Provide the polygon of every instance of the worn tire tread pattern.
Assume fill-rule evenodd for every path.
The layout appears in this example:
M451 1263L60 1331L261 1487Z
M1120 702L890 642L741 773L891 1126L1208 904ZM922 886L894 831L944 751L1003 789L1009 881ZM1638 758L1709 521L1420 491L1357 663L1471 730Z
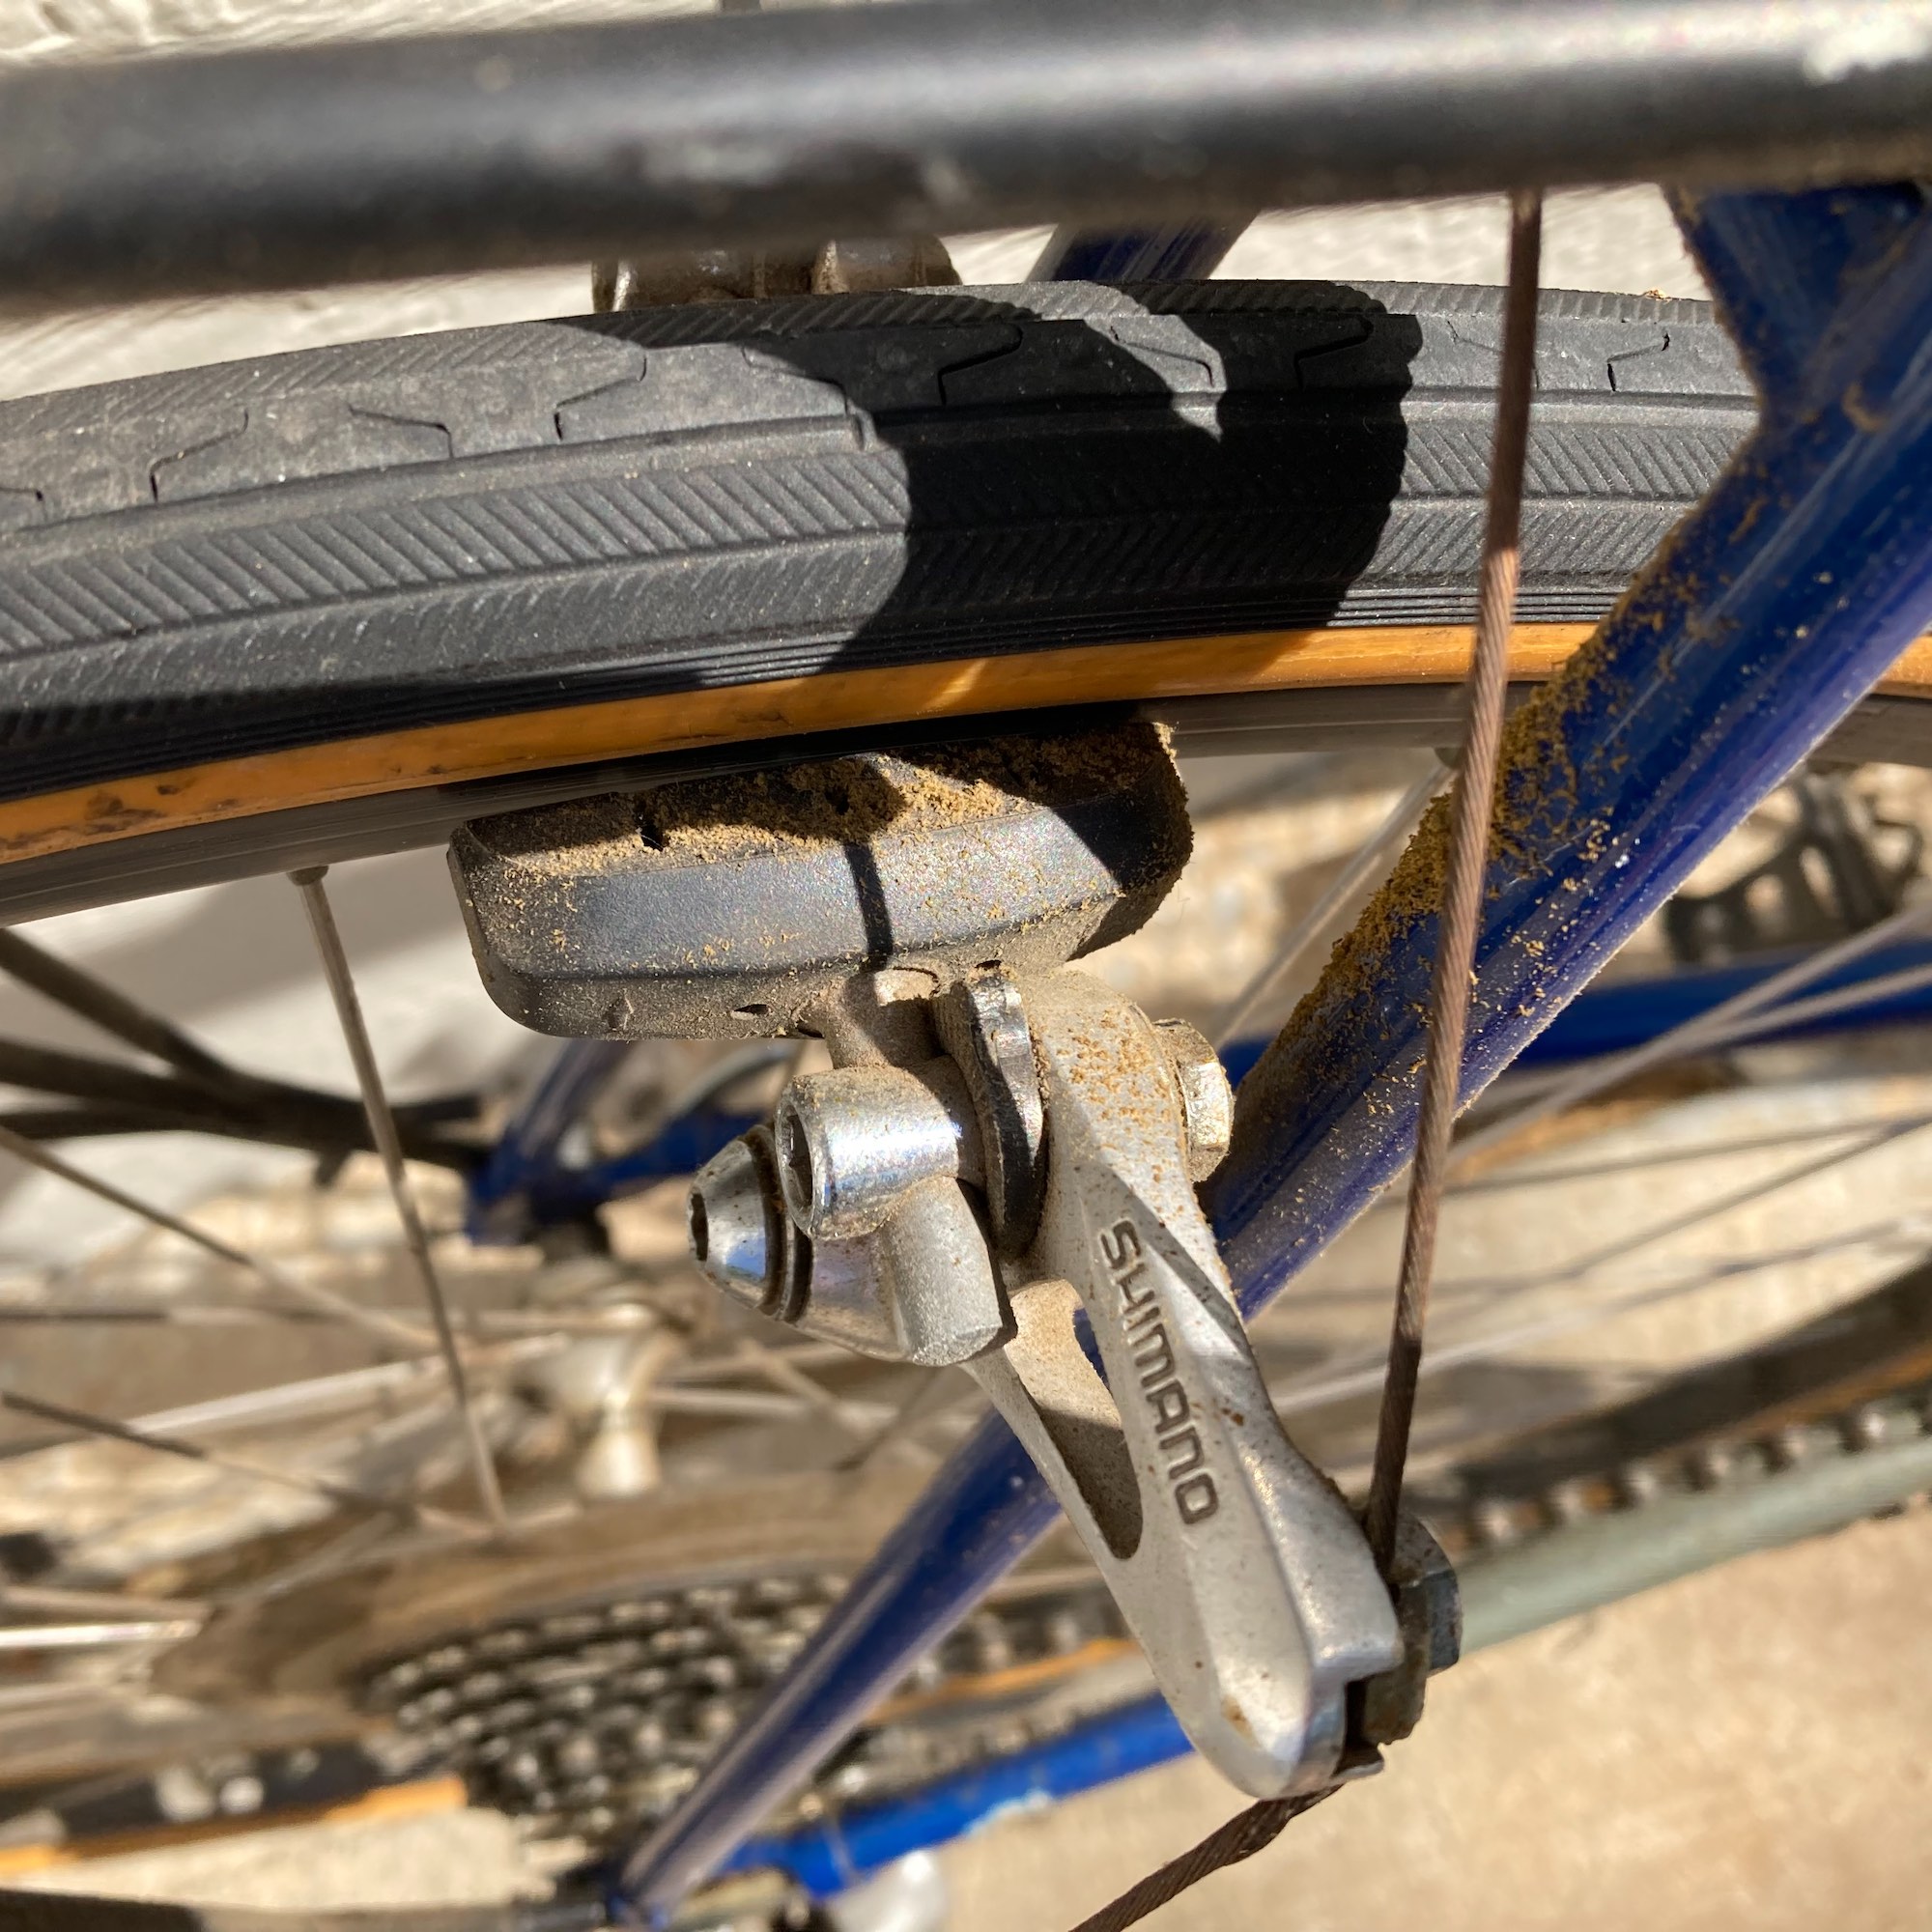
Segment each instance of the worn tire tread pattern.
M1494 290L1212 282L1129 291L1072 284L692 307L409 337L198 369L0 405L0 737L7 797L434 722L845 668L1262 627L1466 621L1470 615L1500 318ZM1755 398L1710 309L1697 302L1559 293L1545 296L1525 533L1524 617L1571 621L1598 615L1750 428Z

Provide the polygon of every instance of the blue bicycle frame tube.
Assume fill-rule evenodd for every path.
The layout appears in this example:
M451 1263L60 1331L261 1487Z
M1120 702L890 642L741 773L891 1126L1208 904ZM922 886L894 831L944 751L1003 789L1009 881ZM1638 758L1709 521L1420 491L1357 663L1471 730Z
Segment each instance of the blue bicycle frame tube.
M789 1831L750 1838L734 1852L720 1872L780 1868L815 1898L829 1898L912 1852L954 1839L1002 1815L1038 1807L1185 1755L1193 1748L1164 1702L1155 1695L1106 1713L1057 1737L919 1788Z
M631 1042L578 1038L563 1045L517 1109L483 1167L469 1180L468 1217L471 1237L483 1242L526 1239L532 1218L527 1208L528 1195L563 1173L559 1152L561 1142L617 1072L631 1050Z
M1707 500L1686 520L1593 639L1511 723L1484 908L1463 1092L1478 1093L1774 784L1833 726L1932 619L1932 227L1921 208L1901 222L1894 190L1851 194L1710 197L1685 210L1685 223L1754 367L1769 370L1761 425ZM1321 980L1239 1090L1236 1143L1207 1197L1245 1311L1257 1310L1401 1172L1411 1149L1444 838L1440 816L1425 827ZM716 1867L1053 1520L1053 1500L1003 1424L989 1420L963 1445L695 1788L625 1868L625 1893L647 1913L661 1912ZM1774 321L1783 290L1829 278L1802 331L1779 331ZM1789 368L1776 371L1765 343L1783 343Z
M1244 231L1246 223L1205 223L1117 233L1094 233L1065 228L1054 231L1028 279L1038 281L1156 282L1200 279L1210 275Z
M1843 311L1816 338L1805 382L1771 390L1760 426L1703 504L1685 521L1587 647L1511 722L1485 899L1463 1083L1465 1101L1496 1075L1714 846L1869 688L1932 617L1932 227L1922 212L1875 278L1853 277ZM1210 1184L1210 1209L1245 1308L1261 1306L1400 1172L1410 1147L1435 925L1443 816L1439 808L1314 993L1239 1089L1236 1149ZM1763 203L1780 202L1786 218L1773 233L1793 251L1811 234L1842 281L1839 208L1860 196L1711 198L1689 232L1695 242L1752 224ZM1804 270L1795 258L1765 270L1773 293ZM1755 314L1750 289L1731 289L1730 312Z

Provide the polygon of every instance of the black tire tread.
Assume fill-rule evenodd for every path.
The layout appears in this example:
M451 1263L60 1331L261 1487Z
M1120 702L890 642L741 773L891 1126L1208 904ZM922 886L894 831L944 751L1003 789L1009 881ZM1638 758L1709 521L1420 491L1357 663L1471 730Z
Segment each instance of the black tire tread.
M1068 284L680 308L354 344L0 404L0 785L14 797L297 744L549 705L857 666L1271 625L1460 622L1469 617L1500 313L1492 290L1211 282L1134 291ZM1704 303L1553 292L1544 298L1521 611L1527 619L1593 619L1720 468L1754 419L1755 397Z

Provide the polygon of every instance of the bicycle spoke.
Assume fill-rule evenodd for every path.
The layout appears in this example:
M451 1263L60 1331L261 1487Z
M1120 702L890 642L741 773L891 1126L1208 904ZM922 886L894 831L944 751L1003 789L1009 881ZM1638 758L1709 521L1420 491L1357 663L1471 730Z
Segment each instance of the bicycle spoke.
M14 1390L0 1390L0 1408L61 1425L75 1432L204 1465L232 1474L283 1487L340 1507L372 1510L438 1527L470 1529L465 1520L417 1501L385 1497L327 1479L304 1474L230 1451L215 1451L197 1441L162 1435Z
M94 1105L100 1120L48 1118L45 1128L52 1133L170 1130L203 1131L332 1155L370 1148L366 1119L355 1100L239 1073L218 1084L192 1080L73 1052L0 1037L0 1084ZM432 1131L430 1122L470 1110L467 1100L430 1102L398 1129L412 1156L461 1169L473 1164L475 1151Z
M47 1705L78 1704L103 1708L133 1704L137 1692L126 1682L51 1678L0 1689L0 1719L21 1713L43 1713Z
M1437 1292L1443 1296L1466 1299L1483 1294L1494 1302L1512 1301L1551 1288L1573 1285L1599 1270L1673 1236L1693 1231L1710 1222L1932 1125L1932 1117L1908 1117L1863 1133L1850 1146L1833 1151L1725 1194L1590 1252L1556 1270L1528 1277L1473 1281L1451 1278L1437 1284ZM1378 1292L1369 1284L1328 1291L1339 1297L1365 1298Z
M159 1229L178 1236L210 1254L251 1274L277 1293L326 1312L331 1319L355 1324L378 1337L391 1352L399 1348L414 1351L430 1345L432 1339L423 1331L370 1310L349 1298L286 1274L272 1264L162 1208L156 1208L88 1173L5 1126L0 1126L0 1150Z
M805 1397L775 1391L723 1389L718 1387L670 1384L649 1390L643 1398L644 1406L667 1413L763 1421L807 1419L824 1413L818 1405ZM883 1411L881 1405L851 1403L847 1405L869 1428Z
M781 1391L794 1394L847 1434L864 1437L873 1428L869 1418L852 1404L831 1392L789 1360L781 1352L752 1337L743 1337L733 1352L754 1372Z
M365 1404L407 1400L419 1388L426 1397L440 1388L442 1380L440 1362L434 1354L252 1389L137 1417L135 1425L155 1435L188 1434L286 1423L296 1419L324 1416Z
M87 1326L217 1328L266 1325L315 1319L310 1311L219 1304L176 1307L163 1303L96 1303L85 1307L0 1305L0 1325L23 1327L71 1327Z
M1449 773L1439 768L1425 774L1400 799L1381 827L1355 854L1315 904L1293 927L1273 955L1249 980L1211 1028L1211 1037L1218 1049L1235 1040L1294 966L1322 936L1341 909L1378 876L1406 843L1431 803L1448 781Z
M1444 1280L1435 1286L1436 1298L1463 1303L1481 1298L1490 1313L1554 1289L1577 1286L1594 1274L1651 1247L1787 1189L1932 1125L1932 1115L1909 1115L1877 1122L1844 1122L1741 1143L1739 1148L1782 1146L1796 1140L1850 1137L1849 1143L1796 1164L1596 1249L1556 1270L1525 1279ZM1431 1349L1428 1374L1484 1361L1524 1345L1595 1326L1633 1309L1719 1284L1739 1274L1811 1261L1860 1245L1922 1238L1921 1225L1908 1218L1853 1231L1800 1248L1706 1266L1687 1278L1565 1311L1509 1330L1449 1340ZM1286 1413L1374 1391L1382 1379L1381 1358L1366 1352L1311 1378L1277 1386ZM1347 1305L1369 1302L1382 1292L1365 1283L1318 1292L1323 1303ZM1589 1177L1565 1170L1554 1176L1498 1177L1474 1184L1492 1188Z
M1423 1380L1450 1369L1487 1361L1527 1345L1583 1331L1619 1317L1752 1273L1814 1262L1861 1246L1882 1247L1894 1243L1922 1251L1928 1232L1922 1220L1903 1219L1868 1226L1808 1244L1710 1264L1688 1276L1636 1286L1598 1301L1566 1307L1548 1316L1507 1328L1434 1342L1418 1372ZM1319 1407L1349 1397L1373 1393L1382 1384L1383 1357L1364 1353L1345 1366L1270 1386L1270 1397L1283 1415ZM1512 1302L1560 1283L1548 1280L1508 1291L1506 1298Z
M99 1325L217 1327L339 1322L343 1317L320 1309L242 1303L209 1303L179 1306L161 1302L101 1299L65 1305L30 1305L0 1298L0 1325ZM467 1324L480 1338L527 1339L619 1336L635 1332L635 1324L617 1317L602 1321L592 1315L560 1315L522 1309L473 1312ZM396 1311L371 1306L364 1312L402 1324L405 1318ZM421 1347L434 1353L434 1337L427 1331L419 1331Z
M350 1527L321 1549L311 1549L266 1576L251 1577L246 1583L210 1593L213 1607L228 1610L273 1599L328 1579L368 1563L385 1546L405 1543L389 1520L367 1519ZM407 1540L407 1548L432 1550L446 1548L452 1539L450 1532L417 1531Z
M1809 1123L1776 1132L1697 1143L1689 1147L1665 1146L1577 1166L1520 1172L1486 1173L1450 1181L1447 1192L1460 1197L1591 1181L1646 1171L1663 1165L1676 1166L1690 1160L1727 1159L1743 1154L1776 1151L1817 1141L1865 1134L1889 1128L1932 1124L1932 1113ZM1378 1209L1400 1205L1399 1194L1377 1204Z
M807 1340L761 1344L768 1353L781 1356L788 1365L802 1368L847 1364L853 1360L851 1351L838 1344ZM683 1385L703 1381L739 1378L748 1371L746 1362L734 1354L700 1356L680 1366L676 1380Z
M1833 1150L1783 1170L1764 1180L1752 1182L1589 1253L1550 1278L1557 1282L1572 1281L1677 1235L1687 1233L1727 1213L1800 1183L1923 1129L1929 1123L1917 1117L1901 1122L1890 1122L1861 1136L1848 1147Z
M88 973L38 946L17 930L0 927L0 970L104 1032L172 1066L188 1077L220 1090L235 1090L246 1084L246 1078L173 1025Z
M980 1393L977 1384L934 1371L918 1382L884 1424L834 1466L842 1474L857 1474L887 1449L905 1444L916 1430L934 1420L943 1411Z
M197 1621L178 1619L141 1619L64 1625L0 1625L0 1658L9 1659L37 1652L85 1650L178 1642L197 1632Z
M485 1512L499 1532L509 1527L493 1456L470 1394L468 1377L405 1162L405 1156L378 1069L346 954L323 883L326 868L314 867L289 874L302 899L346 1045L354 1065L368 1120L420 1286L429 1307L453 1399L468 1442L474 1480Z
M1708 1023L1719 1008L1683 1023L1672 1051L1664 1059L1709 1055L1757 1041L1769 1035L1797 1030L1820 1021L1932 987L1932 964L1874 977L1805 999L1783 998L1770 1007L1737 1016L1712 1031ZM1575 1069L1560 1068L1551 1073L1525 1077L1519 1090L1526 1104L1458 1144L1457 1158L1462 1160L1465 1143L1471 1155L1508 1138L1503 1129L1514 1131L1536 1123L1578 1077ZM1637 1049L1648 1056L1674 1037L1666 1034ZM1617 1072L1618 1082L1633 1075Z
M60 1615L75 1618L145 1617L149 1619L204 1620L209 1610L204 1603L43 1585L8 1583L0 1586L0 1611Z
M1932 964L1879 976L1844 988L1778 1005L1769 1011L1737 1022L1719 1036L1712 1045L1725 1047L1748 1041L1770 1032L1798 1027L1932 986Z
M1732 1030L1832 972L1932 923L1932 904L1907 908L1856 934L1817 952L1636 1047L1597 1060L1559 1077L1513 1113L1459 1138L1452 1151L1452 1160L1457 1166L1498 1145L1528 1126L1567 1110L1664 1062L1713 1048L1734 1035ZM1826 1010L1836 1011L1861 1003L1857 987L1824 997L1844 1002Z

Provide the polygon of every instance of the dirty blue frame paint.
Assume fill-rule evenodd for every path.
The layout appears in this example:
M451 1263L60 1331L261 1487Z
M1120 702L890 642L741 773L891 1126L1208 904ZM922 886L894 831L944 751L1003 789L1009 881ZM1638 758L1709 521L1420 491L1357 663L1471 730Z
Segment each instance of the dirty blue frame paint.
M1583 653L1533 700L1507 742L1500 849L1490 867L1463 1089L1470 1098L1525 1049L1634 929L1932 623L1932 214L1916 187L1713 195L1680 200L1679 218L1762 392L1761 423L1723 478L1666 544ZM751 1833L1054 1520L1052 1496L997 1417L963 1444L682 1804L624 1862L618 1888L630 1910L658 1917L710 1874L755 1856L793 1861L818 1885L871 1866L852 1854L854 1817L833 1838L753 1841ZM1412 1144L1423 1023L1436 925L1430 873L1409 861L1293 1029L1264 1051L1240 1087L1236 1143L1208 1198L1245 1312L1262 1307L1401 1172ZM933 1838L895 1827L895 1856L961 1830L961 1807L996 1811L1037 1772L1047 1796L1063 1796L1140 1763L1159 1723L1142 1705L1083 1730L1047 1771L1015 1757L900 1814L929 1822Z
M828 1899L914 1852L950 1842L997 1818L1032 1811L1186 1754L1192 1747L1162 1698L1145 1697L1072 1727L1064 1734L913 1789L781 1832L750 1837L718 1868L720 1873L781 1868L815 1899Z
M466 1227L470 1238L486 1245L524 1240L546 1220L536 1204L546 1196L582 1180L586 1169L568 1163L566 1151L570 1136L620 1069L629 1049L627 1042L587 1039L569 1041L559 1049L509 1119L490 1153L468 1179Z
M1086 280L1128 283L1189 280L1209 277L1246 228L1246 223L1205 222L1173 227L1099 234L1065 228L1055 230L1031 272L1029 280Z

